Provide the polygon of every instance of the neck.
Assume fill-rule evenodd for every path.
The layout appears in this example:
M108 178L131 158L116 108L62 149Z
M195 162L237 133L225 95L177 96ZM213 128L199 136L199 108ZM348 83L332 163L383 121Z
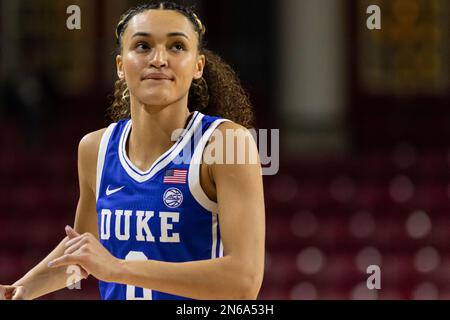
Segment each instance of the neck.
M132 95L131 100L131 112L132 126L126 149L129 159L142 170L147 170L157 158L172 146L175 141L172 141L172 134L177 129L184 128L187 119L190 113L187 107L188 95L174 103L166 106L151 106L143 104L138 101Z

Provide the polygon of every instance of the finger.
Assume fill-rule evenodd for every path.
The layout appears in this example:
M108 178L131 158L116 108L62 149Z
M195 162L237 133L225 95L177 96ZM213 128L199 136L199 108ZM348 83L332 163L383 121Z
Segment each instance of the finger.
M67 248L64 252L65 256L67 254L73 254L73 253L81 248L85 245L86 245L86 240L80 240Z
M53 260L48 263L48 267L53 268L54 268L66 265L75 264L79 264L78 257L72 254L68 254L70 255L63 255L63 256Z
M71 239L75 238L81 235L79 234L70 226L66 226L65 229L66 233L70 240Z
M87 237L85 235L81 235L71 239L65 243L65 246L66 248L69 247L82 240Z
M9 300L12 298L15 287L13 286L0 286L0 300Z
M81 276L83 279L87 279L88 278L90 274L83 268L80 266L79 265L80 269Z

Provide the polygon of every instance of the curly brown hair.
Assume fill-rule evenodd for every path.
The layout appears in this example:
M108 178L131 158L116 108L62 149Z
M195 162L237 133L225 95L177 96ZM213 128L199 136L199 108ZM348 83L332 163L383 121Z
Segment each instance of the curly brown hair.
M248 95L241 85L240 81L231 66L224 62L220 56L205 48L205 44L204 37L206 29L192 8L181 5L173 2L159 1L153 1L148 3L132 8L125 13L121 18L116 28L117 46L118 53L122 52L122 38L125 31L131 18L145 11L154 9L165 10L173 10L179 12L189 19L199 37L198 46L199 53L205 54L206 62L203 73L203 77L198 80L193 80L189 91L188 104L189 111L200 111L204 114L226 118L247 128L252 128L254 125L254 117L253 108ZM128 88L125 80L117 80L115 84L114 100L112 104L108 109L108 113L112 120L116 122L121 119L126 119L130 117L130 102L128 92Z

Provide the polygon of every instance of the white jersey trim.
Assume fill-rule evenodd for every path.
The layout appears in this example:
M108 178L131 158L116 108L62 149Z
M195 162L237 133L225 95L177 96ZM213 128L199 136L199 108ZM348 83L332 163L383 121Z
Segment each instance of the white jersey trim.
M217 248L218 235L217 231L218 223L218 219L217 214L213 214L212 217L212 240L211 255L211 259L213 259L217 258L216 254Z
M207 130L202 136L194 152L191 160L190 167L188 175L188 182L191 193L195 200L203 207L207 210L213 213L218 213L218 207L217 203L209 199L201 186L200 181L200 166L203 154L204 149L209 139L213 132L220 124L230 120L224 119L218 119L213 122Z
M222 241L220 241L219 253L219 257L223 257L224 249Z
M119 143L119 159L122 166L131 178L140 183L147 181L162 169L168 165L181 151L190 140L196 130L201 123L204 115L196 111L187 127L188 128L175 144L167 151L160 156L148 170L144 172L138 168L131 162L126 154L125 143L131 129L131 118L126 124L121 136Z
M109 141L112 133L117 124L118 123L113 123L108 126L108 127L103 134L102 137L99 147L97 165L96 189L96 200L98 200L101 181L104 165L105 158L108 144Z

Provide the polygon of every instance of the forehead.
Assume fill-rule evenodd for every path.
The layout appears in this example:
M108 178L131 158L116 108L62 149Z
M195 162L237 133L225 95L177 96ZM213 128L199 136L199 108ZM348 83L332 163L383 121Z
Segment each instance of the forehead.
M159 35L165 35L172 32L182 32L188 35L190 39L194 39L196 34L192 24L189 19L179 12L172 10L148 10L133 17L129 22L124 36L131 36L137 32L142 32L149 33L156 36Z

